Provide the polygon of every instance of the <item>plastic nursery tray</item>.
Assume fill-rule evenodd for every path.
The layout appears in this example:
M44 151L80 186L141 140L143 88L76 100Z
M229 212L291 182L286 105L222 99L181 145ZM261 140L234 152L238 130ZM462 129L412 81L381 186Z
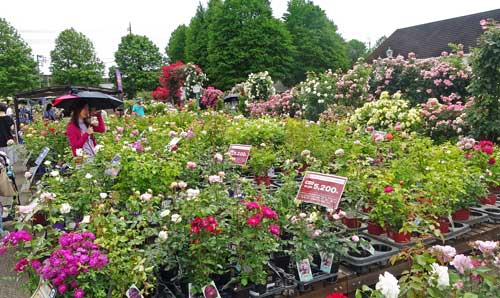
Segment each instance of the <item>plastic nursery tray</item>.
M362 232L361 234L369 237L384 243L392 245L400 249L416 245L416 241L412 240L410 242L402 243L398 243L396 242L392 239L388 237L386 233L379 235L373 235L366 232ZM425 245L433 244L432 243L436 242L436 238L431 237L421 239Z
M463 223L468 225L471 226L488 221L489 219L489 215L481 211L476 210L472 210L470 214L470 215L469 219L464 221L454 220L455 223Z
M372 246L373 246L374 250L374 254L367 257L356 257L348 254L343 257L343 261L349 264L357 267L361 267L366 266L377 263L386 261L393 255L399 252L399 248L393 245L378 240L365 233L362 237L369 241Z
M351 232L363 231L367 229L367 224L364 222L362 222L360 227L356 228L348 228L346 225L342 224L342 226L346 231Z
M500 207L498 207L495 205L483 205L479 207L472 208L472 210L476 210L487 214L492 221L496 222L500 222Z
M454 222L454 224L452 227L450 224L450 232L445 234L443 234L445 240L449 240L454 239L470 231L471 230L469 225L467 224L458 222Z
M258 293L250 290L249 295L250 293L250 297L254 297L258 298L263 297L274 297L274 295L280 295L286 291L294 290L297 286L297 282L292 282L291 284L287 285L279 286L271 288L268 288L266 292L261 294Z
M319 272L315 272L317 273L313 273L313 279L310 281L306 282L296 281L298 285L298 288L300 292L307 292L306 287L313 284L324 281L327 281L328 279L337 278L338 273L331 273Z

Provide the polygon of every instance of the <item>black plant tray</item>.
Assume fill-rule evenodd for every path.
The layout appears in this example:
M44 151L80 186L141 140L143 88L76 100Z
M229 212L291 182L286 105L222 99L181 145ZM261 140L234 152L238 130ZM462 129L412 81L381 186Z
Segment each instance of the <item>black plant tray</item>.
M472 208L472 210L476 210L485 213L489 216L490 220L496 222L500 222L500 207L498 207L495 205L482 205L479 207Z
M379 235L374 235L364 232L360 233L364 235L364 236L368 236L374 239L379 241L396 247L400 249L402 249L408 247L414 246L417 242L413 240L410 241L405 243L398 243L396 242L392 239L388 237L386 233ZM431 237L421 239L425 245L433 244L432 243L436 242L436 238Z
M380 241L372 237L368 233L363 233L363 238L370 242L374 249L374 254L366 257L358 257L347 254L341 259L346 263L353 266L357 267L361 267L366 266L377 263L386 261L393 255L398 253L400 249L397 246L388 244L388 243Z
M286 291L292 290L292 291L297 287L297 283L295 281L288 285L284 285L271 288L268 288L266 292L261 294L251 290L250 291L249 293L250 297L272 297L275 295L279 295Z
M336 279L338 274L338 272L334 273L316 272L314 273L313 274L313 279L310 281L305 282L297 281L299 291L301 292L305 292L307 291L306 287L319 282L326 281L329 279Z
M450 231L449 233L443 234L445 240L449 240L454 239L470 231L471 229L469 225L464 223L456 222L455 221L454 226L451 226L450 224Z
M455 223L463 223L468 225L471 226L488 221L489 219L489 215L481 211L476 210L472 210L470 215L469 219L464 221L454 220Z

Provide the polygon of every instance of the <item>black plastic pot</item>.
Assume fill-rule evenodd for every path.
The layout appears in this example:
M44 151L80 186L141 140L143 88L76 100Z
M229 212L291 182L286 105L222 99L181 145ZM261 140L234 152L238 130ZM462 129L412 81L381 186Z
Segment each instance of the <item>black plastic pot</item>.
M355 251L349 251L348 254L354 257L361 258L367 257L371 256L370 252L366 250L362 249L357 252Z

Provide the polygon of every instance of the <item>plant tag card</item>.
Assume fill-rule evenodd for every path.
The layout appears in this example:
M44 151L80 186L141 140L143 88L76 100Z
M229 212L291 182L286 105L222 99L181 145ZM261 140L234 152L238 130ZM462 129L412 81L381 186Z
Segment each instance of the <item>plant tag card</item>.
M368 245L363 245L360 247L367 251L372 255L376 254L375 253L375 250L373 246L370 244L366 244Z
M215 284L213 280L211 283L203 287L202 290L204 298L221 298L221 297Z
M50 283L41 279L37 288L31 297L32 298L55 298L56 294L56 289L53 288L50 284Z
M333 253L327 254L329 253L321 253L321 261L320 270L325 273L331 273L331 269L333 264L334 255Z
M110 163L111 164L110 167L105 170L105 174L106 174L112 177L117 177L121 169L120 159L121 159L119 154L116 154L112 159Z
M137 287L136 287L134 283L127 291L126 293L126 297L129 298L144 298Z
M47 155L50 150L50 148L46 147L44 147L35 161L35 164L39 166L40 166L43 161Z
M229 153L231 157L232 157L234 161L232 162L236 165L238 165L242 166L246 165L250 152L252 146L250 145L231 144L229 148Z
M172 138L168 145L166 147L167 150L172 151L173 148L178 144L181 139L180 137L176 137Z
M299 278L301 282L307 282L312 280L313 278L313 276L310 264L309 259L305 259L296 263L299 276Z
M336 210L338 206L347 182L347 178L338 176L307 171L305 174L298 192L296 199L306 202L315 204Z

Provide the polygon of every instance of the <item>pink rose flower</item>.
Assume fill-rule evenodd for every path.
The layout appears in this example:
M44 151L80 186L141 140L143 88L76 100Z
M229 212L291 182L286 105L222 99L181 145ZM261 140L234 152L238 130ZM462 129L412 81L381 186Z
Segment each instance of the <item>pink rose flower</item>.
M465 271L473 268L472 261L472 259L468 256L466 256L462 254L458 255L456 255L451 263L461 274L464 274Z
M280 234L280 227L277 225L271 224L269 227L269 229L270 233L276 236L279 236Z
M393 192L393 187L389 186L385 186L387 187L384 187L384 192L389 193Z

